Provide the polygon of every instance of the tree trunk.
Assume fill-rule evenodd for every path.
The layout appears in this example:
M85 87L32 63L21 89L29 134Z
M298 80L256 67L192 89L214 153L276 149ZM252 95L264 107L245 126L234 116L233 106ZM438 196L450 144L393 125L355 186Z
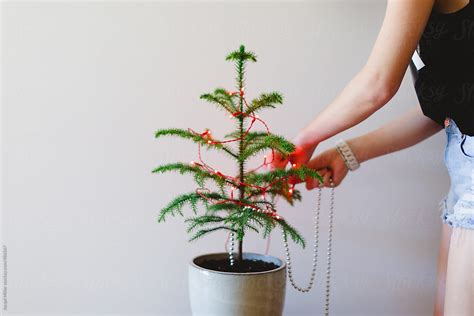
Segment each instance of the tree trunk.
M243 97L242 93L243 85L243 61L240 61L238 69L239 74L238 85L240 95L239 104L240 115L239 116L239 132L240 136L239 147L239 159L243 153L243 146L244 124L244 117L242 114L244 109L243 104ZM241 183L244 182L244 161L240 160L239 163L239 179ZM238 261L242 261L243 257L243 237L242 240L239 240L238 253ZM241 202L244 197L245 192L245 188L243 184L240 184L239 189L239 199Z
M237 257L239 261L242 261L243 259L243 254L242 250L243 246L243 240L241 241L239 241L238 252L238 257Z

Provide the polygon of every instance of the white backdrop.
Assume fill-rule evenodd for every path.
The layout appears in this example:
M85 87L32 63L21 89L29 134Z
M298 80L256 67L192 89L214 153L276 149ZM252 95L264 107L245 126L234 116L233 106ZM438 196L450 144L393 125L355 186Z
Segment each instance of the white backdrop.
M155 140L153 134L157 128L172 127L212 128L215 135L221 135L233 127L225 115L199 99L199 95L220 86L232 88L234 83L233 66L224 60L225 55L242 43L259 56L259 62L248 67L247 93L252 97L263 91L279 90L285 95L285 106L263 114L274 131L290 138L328 103L365 63L383 18L385 1L346 1L309 2L215 3L98 2L3 3L2 24L3 46L2 155L3 239L8 251L8 310L12 313L81 313L89 315L104 313L170 315L188 315L187 264L194 255L223 250L225 234L217 234L189 244L182 218L170 218L166 224L156 224L156 218L160 208L177 194L195 188L191 178L176 175L156 176L150 173L160 163L195 160L196 147L190 142L169 139ZM441 225L437 203L448 189L449 182L442 160L445 139L442 132L416 147L366 163L336 189L333 271L331 311L333 315L431 315L435 288L436 259ZM371 130L418 104L408 71L399 92L387 106L358 126L321 144L316 152L332 146L336 139L354 136ZM288 288L285 315L317 315L323 310L323 286L317 281L316 290L305 295ZM293 208L281 203L281 212L310 240L315 191L304 191L304 202ZM311 247L303 251L293 245L297 281L304 282L310 273ZM253 234L245 242L246 251L265 252L265 241ZM280 234L275 232L269 253L282 257ZM233 164L221 157L211 155L209 159L226 170L233 170ZM323 212L321 239L325 243L327 218ZM318 281L324 270L322 265L317 276Z

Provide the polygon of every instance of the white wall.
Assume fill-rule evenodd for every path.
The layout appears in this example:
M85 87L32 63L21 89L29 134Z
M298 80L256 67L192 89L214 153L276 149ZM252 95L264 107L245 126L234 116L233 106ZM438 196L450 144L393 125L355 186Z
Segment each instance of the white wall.
M159 209L177 194L195 188L192 179L177 175L155 176L149 172L160 163L193 160L197 148L189 142L169 139L155 140L153 134L156 129L166 127L190 127L200 130L210 126L217 136L233 128L226 116L198 99L200 94L220 86L231 88L234 82L233 66L224 60L225 55L242 43L259 55L259 62L248 67L248 92L250 96L276 89L285 95L285 106L264 115L274 132L291 137L332 99L365 62L383 18L385 2L369 1L340 1L281 3L155 3L151 2L35 3L3 3L2 29L4 38L2 68L4 89L2 130L3 237L8 249L8 311L21 313L108 313L170 315L188 315L186 264L196 254L223 250L225 234L218 234L190 244L181 218L171 219L165 224L155 223ZM441 133L416 147L366 163L336 190L332 301L332 315L431 315L434 296L436 259L441 224L437 203L448 189L449 181L442 162L445 136ZM333 145L335 140L367 132L417 104L408 71L399 93L389 104L362 124L320 145L318 152ZM284 315L314 315L323 311L323 287L318 281L316 291L303 295L289 288ZM304 191L304 202L293 209L282 203L281 211L310 241L315 192ZM301 250L293 246L297 280L303 282L309 276L311 249ZM257 236L249 236L245 245L248 251L264 252L266 243ZM282 257L280 234L275 231L270 253ZM233 164L212 154L209 159L229 171ZM323 215L321 238L325 242L327 218Z

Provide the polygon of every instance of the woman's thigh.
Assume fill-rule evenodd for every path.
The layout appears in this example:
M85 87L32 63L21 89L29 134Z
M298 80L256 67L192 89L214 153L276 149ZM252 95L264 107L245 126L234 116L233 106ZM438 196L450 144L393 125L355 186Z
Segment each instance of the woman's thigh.
M474 230L458 227L454 227L452 233L449 248L446 283L446 295L444 307L444 316L469 316L474 315Z
M442 226L442 230L439 251L438 257L437 274L437 284L435 302L434 312L433 316L442 316L444 312L445 289L446 285L446 281L447 267L449 246L452 230L452 229L449 225L444 223Z

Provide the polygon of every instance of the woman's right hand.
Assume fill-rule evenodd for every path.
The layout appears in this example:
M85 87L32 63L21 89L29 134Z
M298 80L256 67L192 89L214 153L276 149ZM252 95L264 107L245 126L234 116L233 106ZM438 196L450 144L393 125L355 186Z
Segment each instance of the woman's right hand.
M281 154L276 151L275 152L274 158L271 164L271 168L285 168L288 163L298 166L307 164L311 158L318 144L309 139L302 130L292 141L295 146L295 150L289 155L285 157Z
M330 179L331 177L335 187L338 186L342 181L348 173L348 169L345 164L342 158L338 152L335 148L330 148L309 161L307 164L308 167L316 170L323 177L324 181L323 183L325 187L330 187ZM319 181L315 179L309 178L306 181L306 188L309 190L313 189L319 186Z
M298 166L307 164L311 158L316 147L316 146L305 145L301 145L295 144L296 146L295 150L289 155L285 157L281 154L275 150L274 159L271 166L274 168L281 169L285 168L288 163L294 164L294 165Z

